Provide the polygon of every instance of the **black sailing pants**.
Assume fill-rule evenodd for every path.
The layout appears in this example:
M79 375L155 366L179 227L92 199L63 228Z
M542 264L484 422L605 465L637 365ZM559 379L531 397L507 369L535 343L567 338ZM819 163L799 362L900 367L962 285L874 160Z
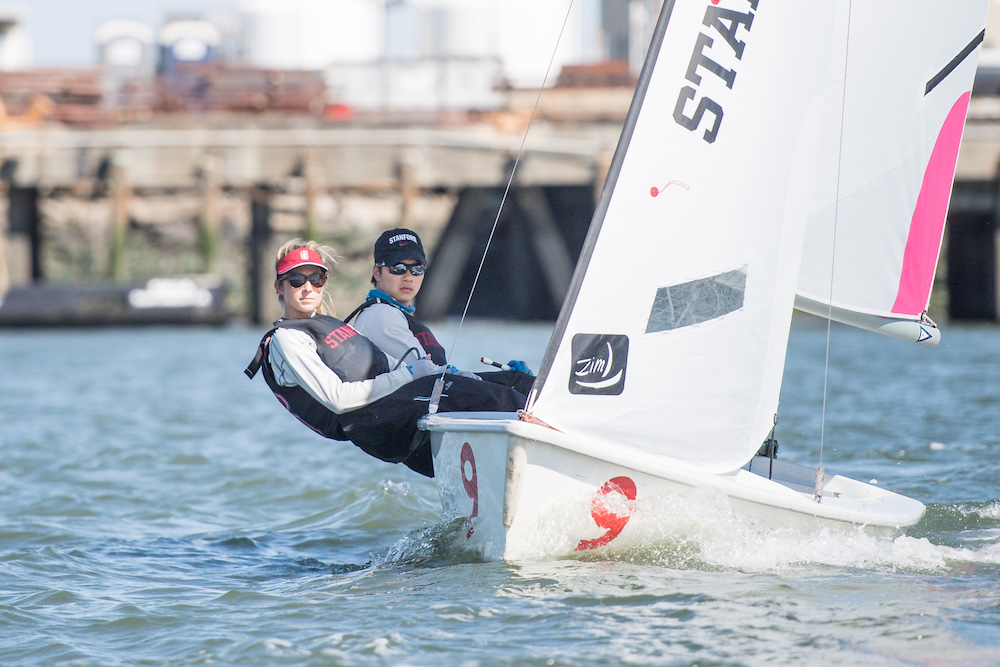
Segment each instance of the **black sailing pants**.
M417 429L417 421L428 413L428 405L434 382L438 376L434 375L414 380L391 394L365 407L340 415L340 422L344 433L353 443L372 456L388 462L401 462L413 470L428 477L434 477L429 435ZM439 406L438 412L492 411L514 412L525 407L527 396L504 384L450 375L445 375L445 386Z

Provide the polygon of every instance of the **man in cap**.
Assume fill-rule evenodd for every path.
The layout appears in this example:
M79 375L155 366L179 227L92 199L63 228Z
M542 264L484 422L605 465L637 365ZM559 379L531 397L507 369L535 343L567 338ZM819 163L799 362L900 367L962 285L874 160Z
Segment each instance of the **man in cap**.
M354 327L377 345L387 354L407 362L427 358L440 365L447 365L445 350L428 327L415 317L414 300L421 288L427 264L425 252L419 236L410 229L395 228L383 232L375 242L372 278L373 289L369 291L365 302L344 320L350 322L355 318ZM523 394L528 393L534 380L526 364L521 361L512 361L507 364L512 370L476 374L468 371L452 370L458 375L510 386Z

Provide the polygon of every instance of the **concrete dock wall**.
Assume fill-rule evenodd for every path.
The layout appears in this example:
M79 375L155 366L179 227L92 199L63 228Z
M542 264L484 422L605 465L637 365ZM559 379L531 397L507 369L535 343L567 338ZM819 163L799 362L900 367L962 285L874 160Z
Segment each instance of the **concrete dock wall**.
M0 215L6 222L0 235L0 291L32 283L77 284L99 282L120 283L174 275L219 275L229 286L227 301L234 315L264 322L278 315L268 265L277 246L291 236L304 235L332 244L343 257L331 289L345 314L368 290L372 242L381 230L398 224L416 229L432 252L464 190L505 186L522 141L525 119L509 116L447 129L392 127L138 127L85 131L54 127L0 134ZM962 148L946 240L931 315L994 321L998 318L998 238L1000 123L970 121ZM532 126L517 171L515 187L576 187L577 196L597 198L621 128L618 123L542 122Z
M269 281L251 272L250 240L256 225L266 218L268 240L255 239L254 253L268 258L290 236L307 236L331 243L343 257L332 290L340 303L353 305L368 289L372 242L382 229L399 225L415 228L433 248L453 209L460 190L471 186L492 187L506 183L523 137L486 123L453 130L344 128L128 129L103 131L41 130L0 134L0 201L8 213L0 254L0 288L42 281L66 284L99 281L123 282L177 274L219 274L230 284L229 305L238 316L268 319L277 313ZM601 183L620 130L615 124L582 126L574 133L557 135L539 125L517 167L517 185L546 184L584 185L589 190Z

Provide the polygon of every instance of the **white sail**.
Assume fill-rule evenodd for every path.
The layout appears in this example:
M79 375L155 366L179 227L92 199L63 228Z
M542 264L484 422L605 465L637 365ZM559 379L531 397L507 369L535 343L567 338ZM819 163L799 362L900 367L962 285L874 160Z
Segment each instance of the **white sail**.
M968 104L985 23L988 0L964 0L955 4L932 0L880 0L876 2L854 2L850 10L850 38L847 45L846 89L842 78L843 110L833 107L827 118L827 169L817 173L816 191L822 203L810 218L799 279L796 308L863 328L930 345L938 343L937 329L921 317L928 306Z
M817 159L823 156L817 143L824 118L819 109L842 72L843 40L847 22L846 3L776 3L751 0L721 2L666 1L628 120L567 298L542 365L529 408L534 416L564 431L602 437L615 447L687 460L712 473L736 470L751 458L771 429L777 404L798 268Z

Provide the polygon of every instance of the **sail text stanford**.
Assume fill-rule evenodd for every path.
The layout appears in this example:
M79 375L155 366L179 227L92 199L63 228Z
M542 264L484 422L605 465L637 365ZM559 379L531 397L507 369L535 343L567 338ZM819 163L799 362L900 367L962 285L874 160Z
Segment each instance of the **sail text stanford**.
M723 115L723 108L718 102L708 97L701 97L691 117L684 114L688 102L696 99L699 91L696 87L686 86L680 90L673 114L674 120L680 125L689 130L696 130L702 122L706 113L711 113L714 117L714 122L711 128L706 130L703 139L712 144L717 138ZM720 0L712 0L712 5L706 8L703 25L719 33L732 50L736 60L741 60L746 43L736 36L741 25L749 32L755 15L752 11L745 13L715 6ZM699 68L707 71L722 79L726 84L727 88L732 89L736 76L736 70L726 68L705 54L705 49L713 47L714 39L703 31L698 36L688 67L685 79L696 86L700 86L702 79ZM757 10L758 0L747 0L752 10Z

